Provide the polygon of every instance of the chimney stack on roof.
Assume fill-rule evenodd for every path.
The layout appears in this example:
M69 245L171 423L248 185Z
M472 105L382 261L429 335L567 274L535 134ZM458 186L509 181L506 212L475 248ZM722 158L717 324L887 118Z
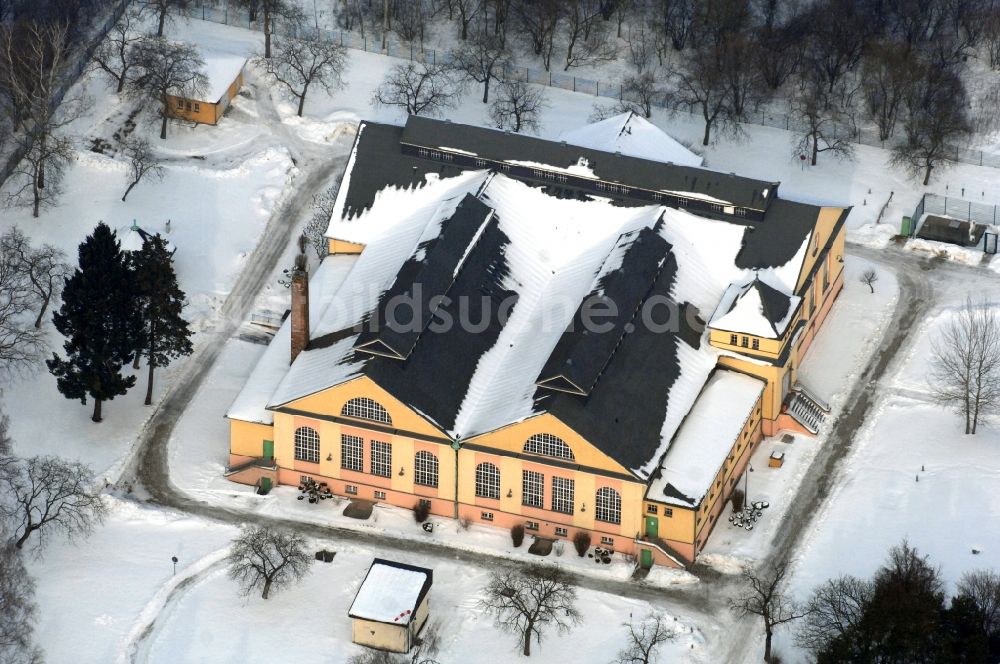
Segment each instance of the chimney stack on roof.
M291 275L291 363L295 360L301 351L305 350L309 343L309 306L308 273L306 266L306 257L304 253L296 256L295 262Z

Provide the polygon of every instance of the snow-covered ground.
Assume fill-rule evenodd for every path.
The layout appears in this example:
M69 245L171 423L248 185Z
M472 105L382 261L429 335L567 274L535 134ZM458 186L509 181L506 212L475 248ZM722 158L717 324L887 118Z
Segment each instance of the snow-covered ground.
M140 114L138 128L164 157L167 173L162 183L142 182L123 204L124 168L120 161L88 150L92 138L107 139L122 126L133 106L116 101L94 75L83 84L101 102L72 126L81 156L68 172L62 202L36 221L23 209L3 211L3 228L15 222L36 241L56 243L70 254L100 219L119 229L135 220L147 230L165 232L168 218L181 285L190 296L187 312L197 330L207 331L274 209L297 185L296 150L314 160L341 154L357 119L402 121L398 110L370 107L371 93L396 59L352 50L344 89L331 94L311 90L303 118L294 117L294 105L274 90L275 110L253 85L261 73L251 68L249 89L217 127L172 125L166 142L157 139L158 126ZM356 651L347 638L346 608L375 549L343 548L332 565L317 564L303 584L266 602L239 598L217 562L235 529L110 498L115 503L107 524L76 546L55 543L30 566L39 584L39 638L51 661L109 662L130 660L129 650L152 622L140 649L141 661L233 661L289 659L288 643L296 643L295 660L343 662ZM958 418L929 403L922 394L927 339L946 314L938 309L883 390L887 393L865 430L798 563L794 586L799 595L821 580L842 572L868 574L880 563L886 549L904 536L939 563L950 581L972 566L1000 565L1000 534L982 526L998 515L990 490L1000 469L1000 431L987 425L976 438L962 436ZM803 167L791 151L796 138L782 130L754 127L740 142L725 138L702 150L709 168L780 181L782 197L855 206L849 220L849 239L883 247L925 190L944 194L964 188L977 200L1000 202L998 171L960 164L942 172L927 189L888 167L883 150L858 146L854 162L822 158L818 167ZM229 434L222 415L264 346L234 339L228 345L176 430L169 449L173 482L197 499L305 521L348 525L333 502L310 505L296 501L294 489L283 488L262 499L222 478ZM90 423L90 408L61 398L45 369L3 391L19 454L50 453L87 460L99 474L114 480L151 409L141 407L143 377L134 392L105 405L105 423ZM801 380L837 409L888 322L898 292L892 274L882 269L874 296L857 279L866 264L848 256L845 290L801 369ZM768 440L751 462L750 497L773 505L753 532L738 531L724 522L710 540L709 553L721 568L762 554L821 440L798 438L791 445ZM498 634L474 605L486 570L449 563L436 569L433 603L444 634L443 662L507 661L514 658L515 640ZM646 602L581 590L585 623L565 638L550 636L539 651L546 657L585 652L584 662L608 662L621 644L621 621L647 613ZM408 512L380 507L375 521L349 525L414 538L432 537L473 550L508 553L508 534L483 527L464 532L445 519L430 536L417 528ZM171 36L246 55L260 48L260 34L200 21L179 21L170 27ZM585 124L594 104L609 101L549 88L540 134L548 138ZM688 633L675 640L663 661L710 661L711 639ZM687 115L671 116L657 109L651 121L688 146L699 142L702 126ZM488 110L474 86L448 116L458 122L488 124ZM568 551L558 562L590 574L620 580L630 571L623 560L605 569ZM287 291L275 283L280 267L257 302L279 311L287 306ZM690 581L688 576L655 569L649 584L671 585ZM767 468L766 455L785 444L787 464L780 470ZM718 635L730 618L722 614L701 630ZM157 399L169 382L171 369L159 371ZM870 225L893 191L883 225ZM50 329L50 347L58 351L62 340ZM180 558L176 578L171 576L171 555Z

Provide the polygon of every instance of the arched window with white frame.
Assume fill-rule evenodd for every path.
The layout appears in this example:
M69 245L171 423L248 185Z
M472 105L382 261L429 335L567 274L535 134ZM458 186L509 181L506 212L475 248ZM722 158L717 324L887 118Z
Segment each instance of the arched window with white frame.
M320 438L318 433L315 429L306 426L296 428L294 435L294 455L296 460L314 463L318 463L320 455Z
M341 413L342 416L372 421L392 425L392 420L386 409L380 404L374 400L367 397L357 397L349 400L343 407Z
M539 433L528 438L524 445L523 451L527 453L571 460L575 460L575 456L567 443L559 437L546 433Z
M603 487L597 490L595 500L595 518L600 521L608 523L617 524L621 524L621 497L619 492L609 487Z
M475 491L477 497L489 498L498 500L500 492L500 472L497 466L488 462L477 464L475 472Z
M430 487L438 487L439 463L437 457L431 452L422 450L415 453L414 460L414 484Z

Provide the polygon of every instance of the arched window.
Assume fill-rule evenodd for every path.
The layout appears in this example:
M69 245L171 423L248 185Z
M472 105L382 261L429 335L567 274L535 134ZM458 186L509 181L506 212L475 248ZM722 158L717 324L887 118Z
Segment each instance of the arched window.
M426 451L419 451L415 453L414 462L414 482L419 485L434 487L438 487L439 463L437 458L433 453Z
M500 487L500 472L496 465L486 462L477 465L475 473L475 484L476 496L481 497L495 499L499 499Z
M391 418L386 410L382 405L371 399L366 397L357 397L349 400L342 408L341 415L344 416L368 420L392 425Z
M294 433L294 451L295 459L308 462L318 463L320 454L320 438L318 432L313 428L304 426L296 429Z
M523 450L526 453L541 455L560 458L571 460L575 460L574 454L568 445L561 439L553 435L545 433L532 435L525 443Z
M621 495L615 490L608 487L603 487L597 490L595 499L596 513L595 515L597 520L609 523L617 524L621 524Z

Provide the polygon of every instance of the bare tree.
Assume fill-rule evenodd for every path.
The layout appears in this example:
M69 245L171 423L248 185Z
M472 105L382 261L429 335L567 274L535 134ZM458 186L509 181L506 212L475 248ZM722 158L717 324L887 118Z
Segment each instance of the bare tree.
M997 571L986 569L981 569L965 572L956 586L956 595L967 597L972 601L981 623L982 633L995 638L1000 632L1000 575Z
M36 248L31 245L29 239L15 227L0 237L0 255L4 261L11 260L25 281L25 288L33 293L38 311L34 324L35 329L39 328L50 303L60 293L65 280L72 272L66 261L66 255L61 249L49 244L42 244Z
M651 70L635 76L629 76L624 79L622 86L622 100L637 105L641 110L643 116L647 119L651 117L653 105L660 103L665 99L665 93L657 82L657 78Z
M10 434L10 421L9 417L4 410L1 402L0 405L0 463L5 464L9 460L13 453L13 440Z
M314 37L291 38L277 42L272 58L262 58L262 63L268 74L290 92L298 101L297 116L302 117L305 100L310 87L315 83L329 93L341 86L348 59L346 48L334 42Z
M647 31L644 25L638 25L629 29L627 40L628 48L628 61L639 75L643 74L651 64L655 48L655 38L651 31ZM627 6L629 3L621 3Z
M449 10L453 9L457 11L458 15L458 19L461 27L460 38L464 41L468 39L469 28L472 23L479 15L484 8L483 0L450 0L449 5Z
M544 91L540 88L519 80L510 80L501 83L490 111L490 119L497 128L519 133L523 131L538 131L540 124L540 116L547 104Z
M858 11L854 0L821 0L813 4L803 21L810 26L809 45L805 53L809 64L821 72L830 92L849 73L855 70L860 61L871 30L871 23L862 11Z
M28 318L34 303L28 278L24 270L18 248L20 232L14 229L0 237L0 371L6 379L28 371L38 362L45 347L44 336L40 330L31 326Z
M11 100L22 130L16 134L25 155L14 171L14 184L6 193L8 204L29 206L37 218L42 207L49 207L55 204L61 191L60 185L65 169L75 155L71 141L59 134L60 130L78 117L86 104L84 97L73 94L62 96L62 86L70 45L68 41L68 24L64 22L41 23L29 22L18 27L0 26L0 85Z
M654 664L657 660L657 651L662 644L675 638L675 632L667 623L663 615L655 612L647 616L637 625L631 620L623 625L628 629L628 641L626 647L618 653L615 664Z
M789 569L786 562L778 562L764 567L758 570L748 565L744 569L742 574L745 586L744 591L736 597L730 598L730 607L740 618L752 615L762 617L765 631L765 647L764 658L765 662L772 662L771 651L773 632L776 627L800 618L806 613L780 588Z
M980 417L1000 404L1000 320L991 306L985 303L978 303L969 298L943 327L933 342L929 386L932 395L938 403L953 408L965 418L965 434L975 434Z
M94 68L105 73L116 87L116 93L121 94L125 87L129 72L135 64L135 47L145 36L138 29L140 14L135 9L129 8L122 15L103 40L94 51L91 57Z
M759 63L758 53L759 45L748 37L741 34L730 34L722 37L719 43L720 66L728 97L729 111L735 120L745 120L761 106L766 99L767 87Z
M914 82L914 64L910 57L893 42L883 42L869 48L863 62L863 72L861 88L868 117L879 129L879 139L884 142L892 136L898 116Z
M34 643L34 633L37 607L34 600L35 588L34 581L24 566L22 557L9 546L0 551L0 604L3 608L3 618L0 622L0 660L7 664L42 664L43 660L41 651Z
M329 242L325 235L335 210L336 201L340 185L339 180L313 199L313 214L303 230L303 235L316 251L317 257L321 260L328 255L329 247Z
M163 178L165 171L147 139L139 137L128 137L122 143L122 153L127 161L128 166L127 177L128 185L121 199L124 202L131 191L144 177L157 181Z
M454 53L454 58L451 64L467 79L483 85L483 103L488 103L490 86L492 80L499 80L511 57L510 53L498 36L480 32L471 39L462 44Z
M874 284L878 279L877 271L873 268L867 268L861 276L860 281L869 287L872 294L874 294Z
M710 145L712 129L738 131L738 125L734 122L729 103L729 95L728 84L721 63L719 49L714 46L705 46L695 50L692 54L688 66L675 68L672 73L675 89L673 97L675 106L702 116L704 123L703 145Z
M281 20L293 25L301 24L304 19L304 13L300 6L293 0L232 0L236 5L245 8L249 11L251 22L262 18L261 26L264 36L264 58L272 58L272 39L276 21Z
M373 104L377 106L395 106L412 115L437 115L456 104L459 91L449 69L442 65L409 62L392 67L373 94Z
M140 97L145 97L158 104L161 121L160 139L166 139L168 119L172 116L170 101L171 97L191 98L203 92L208 87L208 81L203 71L205 63L194 46L151 37L144 40L137 47L137 67L140 73L128 83L129 94Z
M230 577L239 584L244 595L248 595L258 589L262 591L262 598L267 600L272 588L277 589L303 578L311 561L306 552L304 538L296 533L284 532L261 526L248 526L243 528L239 537L234 541L228 559Z
M0 485L7 497L0 505L10 529L14 548L21 549L33 534L37 534L36 547L40 550L51 532L60 532L71 538L89 534L95 525L103 521L106 509L90 468L79 462L65 460L52 456L36 456L9 464L0 475Z
M142 0L140 7L143 12L154 15L157 22L157 28L156 37L164 37L164 29L168 20L173 20L175 14L181 13L190 6L190 0Z
M952 144L966 140L969 136L972 128L967 109L968 103L965 87L959 75L948 68L937 66L926 66L916 78L907 100L903 124L905 132L905 141L893 146L891 164L905 169L914 177L923 176L923 184L928 185L933 170L943 167L951 155Z
M847 638L859 628L871 603L875 593L875 587L872 582L851 576L843 576L827 581L815 589L807 603L803 621L796 633L796 644L814 654L819 654L834 640Z
M614 61L618 55L618 49L614 38L609 35L606 23L603 19L603 4L597 0L572 0L564 5L566 19L563 23L564 28L562 38L566 51L564 71L576 67Z
M576 608L576 592L563 571L555 567L532 566L523 571L510 568L494 571L491 575L480 604L484 611L493 616L496 626L505 632L517 634L523 646L522 653L529 657L532 639L540 643L545 629L551 625L564 634L580 622L580 615Z
M811 165L816 166L819 153L830 152L836 156L848 159L853 158L854 148L852 141L854 135L853 92L846 89L844 81L839 81L834 89L830 90L821 71L808 66L799 78L796 94L791 103L792 114L801 124L800 140L795 148L796 153L809 156Z
M534 53L542 58L542 62L546 70L550 69L556 34L559 23L563 16L563 3L559 0L536 0L532 2L522 0L514 4L515 12L522 35L530 45Z

